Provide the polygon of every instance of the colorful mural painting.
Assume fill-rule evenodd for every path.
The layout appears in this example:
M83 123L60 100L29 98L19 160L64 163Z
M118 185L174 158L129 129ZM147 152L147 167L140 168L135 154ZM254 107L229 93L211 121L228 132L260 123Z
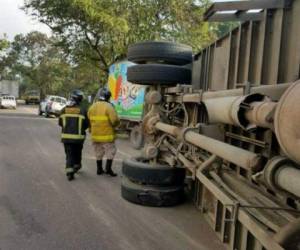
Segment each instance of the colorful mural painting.
M134 64L130 62L126 61L121 61L123 62L116 63L111 66L109 70L108 87L112 94L111 101L115 107L121 119L140 120L142 119L144 101L145 87L139 85L133 84L127 81L127 68Z

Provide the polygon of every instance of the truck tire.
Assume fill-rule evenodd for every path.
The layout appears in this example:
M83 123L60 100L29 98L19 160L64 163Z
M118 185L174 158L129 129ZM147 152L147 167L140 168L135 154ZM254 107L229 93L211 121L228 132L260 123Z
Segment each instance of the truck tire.
M158 64L145 64L143 65L135 65L128 68L127 74L127 78L130 82L143 85L166 85L187 84L191 84L191 70L185 67L179 66L168 65Z
M164 186L170 186L183 185L185 179L186 171L184 168L176 168L170 167L166 165L154 164L156 165L150 165L149 163L143 162L143 158L135 158L131 159L127 159L123 161L122 171L124 176L125 176L130 180L134 182L147 185Z
M129 46L128 52L127 56L128 60L136 63L151 62L165 62L168 64L179 65L183 65L191 63L193 59L192 52L192 48L189 46L181 44L170 42L151 42L143 42L134 44Z
M135 126L131 129L130 136L130 141L133 148L138 150L142 148L144 144L144 136L142 130L140 126Z
M126 178L123 178L121 188L121 196L126 200L133 203L138 204L145 206L161 207L174 206L179 204L183 202L185 197L184 192L184 185L177 186L163 187L159 187L140 185L132 182Z

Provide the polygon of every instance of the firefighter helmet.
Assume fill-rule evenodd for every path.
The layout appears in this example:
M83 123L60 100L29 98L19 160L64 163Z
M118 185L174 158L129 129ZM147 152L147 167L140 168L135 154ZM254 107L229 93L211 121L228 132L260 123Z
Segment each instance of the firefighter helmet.
M104 101L109 101L111 97L111 92L106 88L101 88L98 93L98 99Z
M83 100L84 94L81 90L74 90L71 92L70 99L76 103L79 103Z

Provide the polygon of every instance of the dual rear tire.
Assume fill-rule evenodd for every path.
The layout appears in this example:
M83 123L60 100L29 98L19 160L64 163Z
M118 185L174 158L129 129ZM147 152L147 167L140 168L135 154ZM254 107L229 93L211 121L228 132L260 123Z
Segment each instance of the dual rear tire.
M130 202L146 206L164 207L177 205L183 202L185 197L184 192L185 169L181 168L172 168L165 165L155 164L153 165L140 158L131 159L125 160L122 167L123 177L121 188L121 194L124 199Z
M163 187L143 185L138 184L131 181L127 178L123 178L121 188L121 194L124 199L132 203L133 203L145 206L162 207L174 206L179 204L184 201L184 186L177 186Z
M191 46L170 42L142 42L130 46L127 53L128 60L138 64L128 68L127 78L130 82L143 85L161 85L172 86L178 84L191 84L191 69L185 65L191 64L193 59Z
M184 65L188 64L192 62L192 48L186 45L172 42L156 41L149 41L145 42L141 42L129 46L127 56L128 60L138 64L149 62L156 62L168 64L173 65Z
M193 59L191 47L173 42L142 42L130 46L127 55L128 60L138 64L128 68L127 75L127 80L133 83L144 85L157 86L161 85L166 86L173 86L179 84L191 84L191 69L187 65L192 63ZM181 168L172 168L166 165L156 164L152 164L141 158L124 160L122 169L123 175L121 190L121 194L124 199L130 202L146 206L153 206L157 207L174 206L183 202L185 197L184 192L185 169Z
M128 68L127 77L129 81L137 84L146 85L171 85L182 84L191 84L191 69L181 66L168 65L158 64L142 64L140 65L136 65Z

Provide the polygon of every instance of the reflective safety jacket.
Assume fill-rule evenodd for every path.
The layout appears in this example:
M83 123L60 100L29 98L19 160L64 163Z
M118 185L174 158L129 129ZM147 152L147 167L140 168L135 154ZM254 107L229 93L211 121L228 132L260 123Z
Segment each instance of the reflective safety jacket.
M62 128L61 139L63 143L83 143L86 135L85 131L89 126L89 124L86 110L77 105L72 105L74 106L67 106L63 109L59 118L59 124Z
M114 129L119 123L120 122L117 114L113 106L108 102L102 101L98 101L91 106L88 112L88 115L90 126L91 137L92 141L97 142L113 142L115 139L115 133Z

